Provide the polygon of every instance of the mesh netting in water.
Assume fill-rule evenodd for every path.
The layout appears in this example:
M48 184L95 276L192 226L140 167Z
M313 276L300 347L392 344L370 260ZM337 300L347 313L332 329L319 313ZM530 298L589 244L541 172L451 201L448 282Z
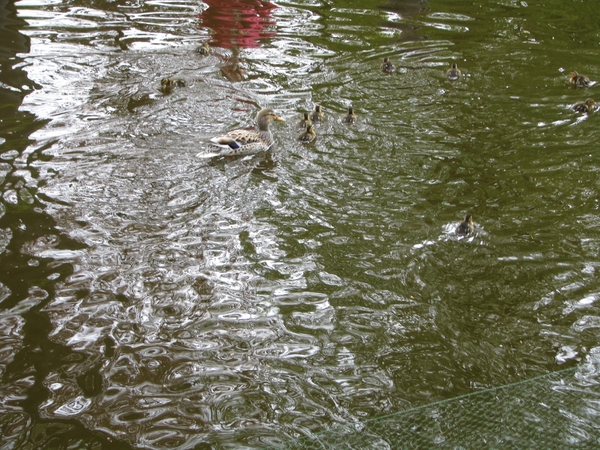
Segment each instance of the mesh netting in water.
M458 397L360 423L341 426L313 436L301 438L272 448L291 450L325 449L348 450L422 449L426 448L471 449L493 448L502 449L600 449L600 385L594 368L587 367L591 372L585 374L583 366L545 375L529 380Z

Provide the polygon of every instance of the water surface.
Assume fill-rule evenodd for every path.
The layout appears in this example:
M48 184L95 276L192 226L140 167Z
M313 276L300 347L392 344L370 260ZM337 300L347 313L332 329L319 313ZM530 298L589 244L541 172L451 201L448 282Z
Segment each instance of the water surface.
M593 2L548 2L484 1L463 5L448 1L232 2L230 9L199 2L98 2L25 0L3 12L13 44L2 48L0 259L2 441L6 448L99 448L260 448L296 437L597 360L599 235L597 116L575 114L569 105L594 95L596 88L570 89L565 82L571 69L600 80L597 56L599 7ZM288 122L272 124L276 142L269 152L242 158L198 159L208 138L237 127L252 127L258 109L274 107ZM296 142L296 121L319 101L327 115L312 146ZM475 216L476 234L461 239L453 231L467 212ZM187 87L167 92L159 90L161 77L184 78ZM463 70L463 79L451 84L443 75L453 61ZM382 57L389 57L399 68L391 76L380 71ZM350 127L340 121L350 105L360 118ZM203 57L194 51L209 41L214 53Z

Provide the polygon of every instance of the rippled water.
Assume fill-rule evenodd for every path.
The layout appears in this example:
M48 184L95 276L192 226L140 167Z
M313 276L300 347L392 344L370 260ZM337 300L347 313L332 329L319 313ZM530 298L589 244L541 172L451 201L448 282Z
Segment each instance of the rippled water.
M594 360L598 347L600 285L594 275L599 265L598 117L575 114L569 105L594 95L596 88L570 90L564 81L573 69L600 81L597 57L599 5L593 2L487 0L475 3L410 1L372 2L337 1L257 2L114 1L102 2L24 0L2 12L6 45L1 54L0 239L1 441L6 448L195 448L259 448L349 422L367 419ZM198 159L208 138L236 127L252 127L257 110L268 105L288 120L271 126L276 141L270 152L242 158ZM327 115L312 146L296 142L296 121L319 101ZM475 215L476 234L459 239L453 230L467 212ZM167 93L159 89L163 77L183 78L187 86ZM464 71L461 81L449 83L443 74L453 61ZM396 74L382 74L379 63L386 55L399 66ZM360 115L355 126L340 122L349 105ZM194 52L206 40L214 50L208 57Z

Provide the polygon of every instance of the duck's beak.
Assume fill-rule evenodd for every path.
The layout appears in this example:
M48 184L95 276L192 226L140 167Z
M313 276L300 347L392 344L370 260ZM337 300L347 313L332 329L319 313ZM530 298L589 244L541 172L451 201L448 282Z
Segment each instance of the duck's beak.
M273 120L276 121L281 122L285 122L285 119L282 118L276 115Z

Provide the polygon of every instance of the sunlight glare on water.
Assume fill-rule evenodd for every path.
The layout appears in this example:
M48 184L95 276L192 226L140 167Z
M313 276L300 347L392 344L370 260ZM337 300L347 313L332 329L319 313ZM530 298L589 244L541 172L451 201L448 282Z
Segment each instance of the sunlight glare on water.
M568 14L560 1L538 4L492 0L476 3L383 0L367 2L154 1L81 3L81 1L17 1L18 30L31 41L5 59L21 82L1 89L21 95L4 114L1 155L0 252L5 269L0 280L3 421L4 445L111 445L115 448L260 448L351 422L360 421L530 377L589 360L597 351L598 244L597 117L573 112L569 106L594 94L594 88L569 89L566 75L575 69L597 80L598 7L593 2L573 3ZM253 128L257 112L266 106L275 109L287 122L270 124L276 141L270 151L244 157L198 158L210 138L236 128ZM307 146L296 141L298 119L320 103L327 118L316 126L317 139ZM475 233L462 238L454 231L467 212L474 215ZM454 61L463 72L461 80L449 83L444 74ZM161 78L184 79L185 87L161 90ZM355 125L341 123L350 105L359 116ZM384 73L379 66L386 56L398 67L393 74ZM212 47L209 56L196 52L205 41Z

